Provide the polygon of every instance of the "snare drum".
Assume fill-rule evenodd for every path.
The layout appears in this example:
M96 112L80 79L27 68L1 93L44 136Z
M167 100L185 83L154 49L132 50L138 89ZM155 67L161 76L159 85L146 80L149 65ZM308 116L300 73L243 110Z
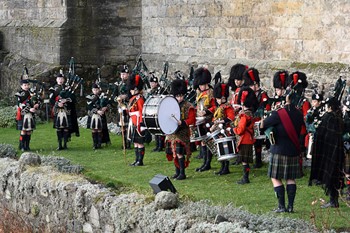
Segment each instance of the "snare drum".
M218 161L223 161L232 159L238 156L238 151L236 138L234 137L223 137L225 138L220 138L215 140L215 143L217 147Z
M211 151L214 156L218 156L217 151L217 147L215 143L215 140L220 138L224 136L226 136L221 133L221 130L217 130L211 133L208 132L205 140L205 144L206 144L208 149Z
M192 124L190 127L191 136L190 134L190 142L202 141L203 140L207 138L207 133L208 129L206 128L205 123L202 124L194 126Z
M262 130L260 128L261 121L257 121L259 122L255 122L254 125L254 138L257 139L265 139L266 137L266 136Z
M206 122L204 117L196 117L196 126L190 125L190 131L191 133L190 138L190 142L193 142L205 140L207 137L208 128L206 126Z
M145 102L143 108L142 115L144 124L151 134L162 135L173 134L177 130L178 126L177 120L181 120L180 109L178 102L174 97L170 96L162 95L156 96L150 96Z

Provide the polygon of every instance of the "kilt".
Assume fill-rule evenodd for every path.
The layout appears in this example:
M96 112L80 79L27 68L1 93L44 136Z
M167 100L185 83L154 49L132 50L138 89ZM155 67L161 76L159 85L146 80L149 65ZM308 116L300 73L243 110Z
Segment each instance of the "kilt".
M21 120L17 120L16 127L17 125L17 130L28 131L33 131L36 127L35 119L32 113L27 113L23 116L22 116Z
M246 163L253 163L253 144L241 144L239 147L239 161Z
M61 108L58 108L54 118L54 122L53 127L57 129L70 129L71 127L71 120L70 115L65 109Z
M291 157L278 154L271 154L269 163L268 172L268 176L271 178L279 179L279 180L283 179L288 180L286 179L291 179L293 180L302 177L301 172L299 161L299 156L295 156Z
M345 154L344 170L344 171L346 174L350 174L350 151L346 151Z
M136 131L136 126L132 126L131 129L132 133L131 131L131 143L133 143L144 144L145 138L145 137L144 133L139 134L137 130Z

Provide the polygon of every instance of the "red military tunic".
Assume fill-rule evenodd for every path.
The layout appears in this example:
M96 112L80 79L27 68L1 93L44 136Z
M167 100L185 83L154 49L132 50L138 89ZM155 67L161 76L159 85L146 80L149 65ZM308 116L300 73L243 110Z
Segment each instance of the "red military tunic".
M132 96L129 101L128 110L129 115L132 123L137 129L137 130L140 134L141 130L140 128L142 121L142 111L145 100L141 94L137 94L137 95Z

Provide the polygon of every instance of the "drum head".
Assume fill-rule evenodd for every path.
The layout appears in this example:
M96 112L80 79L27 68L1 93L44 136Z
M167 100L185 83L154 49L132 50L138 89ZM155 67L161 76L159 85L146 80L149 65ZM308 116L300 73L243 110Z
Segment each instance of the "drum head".
M207 133L207 140L213 140L211 139L215 140L217 136L221 133L221 129L217 129L219 130L215 130L215 131L211 133Z
M161 101L158 110L158 116L159 124L160 128L164 134L171 134L173 133L177 130L178 126L178 122L174 119L181 120L180 107L177 101L174 97L170 96L165 96Z

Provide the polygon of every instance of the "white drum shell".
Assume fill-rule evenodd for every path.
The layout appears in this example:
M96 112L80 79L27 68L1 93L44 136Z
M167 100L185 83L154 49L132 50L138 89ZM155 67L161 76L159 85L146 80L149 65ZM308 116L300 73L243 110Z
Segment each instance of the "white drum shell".
M180 107L176 99L173 96L159 95L157 96L150 96L145 102L142 113L144 123L146 127L151 133L164 135L173 134L177 130L178 126L177 120L181 120L181 116Z

